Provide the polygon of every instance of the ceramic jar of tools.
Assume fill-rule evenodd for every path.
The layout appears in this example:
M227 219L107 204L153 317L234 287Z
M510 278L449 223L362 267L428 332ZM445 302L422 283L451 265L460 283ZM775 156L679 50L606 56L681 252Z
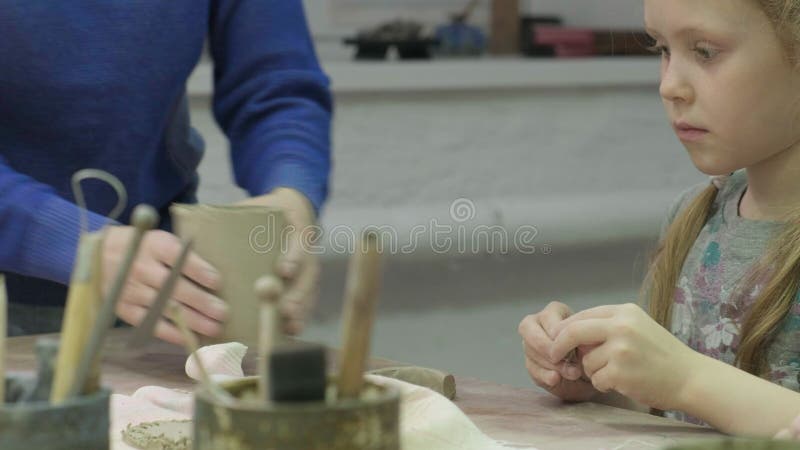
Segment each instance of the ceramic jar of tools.
M360 398L308 403L273 403L265 405L257 399L257 376L222 384L223 388L237 399L234 405L226 405L216 396L203 389L196 393L194 424L194 450L253 450L267 448L278 448L282 450L399 450L399 392L370 384L366 385Z
M35 380L21 377L9 377L6 381L6 402L0 408L0 449L7 450L45 449L52 450L109 450L109 408L110 390L101 389L91 394L85 395L56 404L43 400L33 399L29 401L21 400L33 387Z

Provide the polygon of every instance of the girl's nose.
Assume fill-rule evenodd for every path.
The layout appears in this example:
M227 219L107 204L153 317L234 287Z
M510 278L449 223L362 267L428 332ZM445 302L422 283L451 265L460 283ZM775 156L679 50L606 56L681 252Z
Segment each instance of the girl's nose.
M694 101L694 89L689 81L684 69L679 63L679 61L674 61L665 60L662 66L661 81L659 91L661 96L665 101L690 103Z

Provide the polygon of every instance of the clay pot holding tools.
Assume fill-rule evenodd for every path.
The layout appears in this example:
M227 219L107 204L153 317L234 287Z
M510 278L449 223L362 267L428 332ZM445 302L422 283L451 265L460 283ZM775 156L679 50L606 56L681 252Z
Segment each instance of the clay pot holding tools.
M18 376L5 378L5 401L0 407L0 449L7 450L45 449L52 450L109 450L109 408L110 390L102 389L57 403L49 403L49 390L58 342L51 340L40 340L37 344L37 351L40 365L38 378Z
M369 384L364 387L360 398L313 402L274 402L266 405L258 400L258 376L221 384L239 401L233 406L221 404L203 388L196 393L194 420L195 425L194 440L195 450L253 450L267 448L278 448L282 450L399 450L399 394L395 391Z
M364 374L381 277L381 257L376 234L365 233L350 263L345 294L345 308L343 316L343 340L338 375L330 380L326 375L326 349L318 345L275 341L274 336L276 325L275 306L284 290L279 280L268 276L257 279L252 288L261 305L261 335L259 341L259 376L234 381L215 387L208 382L195 394L194 433L195 450L253 450L267 448L286 450L400 450L399 412L400 394L393 389L365 382ZM224 396L217 392L220 386L224 391Z

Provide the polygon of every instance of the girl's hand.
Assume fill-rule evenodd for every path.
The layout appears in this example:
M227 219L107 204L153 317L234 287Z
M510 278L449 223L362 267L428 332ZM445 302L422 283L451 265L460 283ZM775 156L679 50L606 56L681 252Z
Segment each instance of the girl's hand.
M549 356L550 363L560 361L573 349L583 346L596 346L582 356L583 368L595 388L604 393L612 390L648 406L663 410L678 409L677 405L683 404L687 384L694 368L699 366L701 355L693 351L652 319L638 305L626 304L599 307L580 312L559 323L554 330L554 342Z
M525 355L525 364L530 376L535 383L561 399L572 402L579 402L592 400L599 393L585 377L579 360L573 364L561 361L553 364L549 358L553 341L551 337L561 322L572 314L568 306L557 302L552 302L539 313L525 317L520 324L518 330L523 339L522 343Z

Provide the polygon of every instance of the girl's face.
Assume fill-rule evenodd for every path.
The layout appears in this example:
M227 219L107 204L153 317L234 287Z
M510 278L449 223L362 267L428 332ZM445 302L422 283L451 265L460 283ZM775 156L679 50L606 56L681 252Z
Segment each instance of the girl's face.
M753 0L644 0L646 27L662 57L660 93L674 130L687 149L696 167L708 175L721 175L756 165L797 146L800 139L800 75L791 62L772 23Z

